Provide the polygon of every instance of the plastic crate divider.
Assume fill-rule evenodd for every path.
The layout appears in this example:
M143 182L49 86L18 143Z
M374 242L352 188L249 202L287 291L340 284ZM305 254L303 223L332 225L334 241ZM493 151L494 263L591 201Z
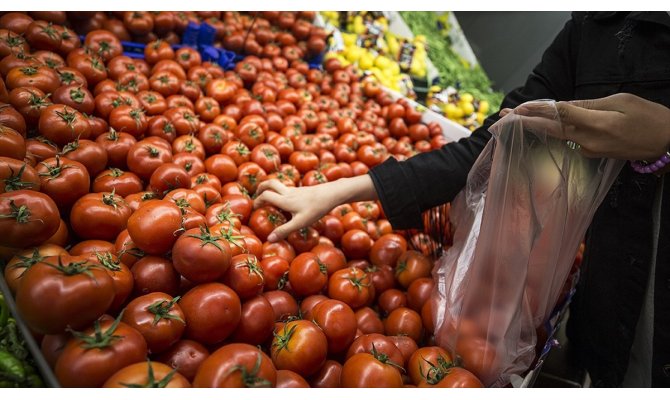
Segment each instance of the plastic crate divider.
M196 48L199 43L200 30L200 26L193 22L189 22L182 36L182 44L190 46Z
M197 38L197 42L198 46L212 46L214 42L216 34L216 29L210 25L206 23L202 23L199 28L199 30Z

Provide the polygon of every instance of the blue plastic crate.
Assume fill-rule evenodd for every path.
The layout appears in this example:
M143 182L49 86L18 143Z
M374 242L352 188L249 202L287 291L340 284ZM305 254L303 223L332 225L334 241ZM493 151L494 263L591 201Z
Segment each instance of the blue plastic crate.
M199 30L198 38L197 42L198 46L212 46L216 37L216 29L210 25L206 23L201 23Z
M189 22L182 36L182 44L190 46L196 48L198 44L200 32L200 26L193 22Z

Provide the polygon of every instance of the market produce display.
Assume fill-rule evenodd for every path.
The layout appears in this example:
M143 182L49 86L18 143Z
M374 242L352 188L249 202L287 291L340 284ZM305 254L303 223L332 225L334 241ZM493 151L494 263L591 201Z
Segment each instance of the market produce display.
M21 336L17 327L16 320L12 318L8 307L2 294L0 294L0 388L39 387L45 386L38 373L34 360L26 346L24 340Z
M165 13L94 13L85 19L81 13L5 13L0 19L0 191L0 254L5 263L4 278L17 305L19 317L26 321L62 387L301 387L482 386L456 357L432 354L432 316L426 302L433 287L431 253L413 250L404 234L393 232L378 202L358 202L337 207L312 226L299 230L278 243L267 242L268 233L291 217L270 205L253 210L253 196L262 180L277 179L287 185L314 185L364 173L390 156L402 159L443 146L446 140L438 123L422 124L421 113L402 99L396 101L371 77L361 79L353 65L345 66L336 58L326 60L322 69L311 69L304 60L310 49L296 57L284 50L309 38L304 33L288 32L298 43L284 46L280 54L247 55L230 70L202 59L197 48L165 46L169 34L181 31L158 28ZM0 381L22 386L33 385L34 371L19 352L3 359ZM134 41L154 34L165 39L148 41L143 59L125 56L121 25ZM306 28L311 13L279 13L276 20L289 19ZM0 356L21 344L2 342ZM220 18L225 26L228 13L211 16L195 13L200 18ZM263 12L254 22L275 18Z

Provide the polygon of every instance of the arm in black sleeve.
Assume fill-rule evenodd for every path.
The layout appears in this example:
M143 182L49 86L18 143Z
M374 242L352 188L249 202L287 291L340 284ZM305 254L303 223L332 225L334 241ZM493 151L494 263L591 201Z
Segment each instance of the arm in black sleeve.
M469 170L491 137L488 128L500 118L497 113L489 116L481 127L474 131L471 136L448 144L439 149L430 152L419 154L403 162L390 158L383 163L373 168L369 172L385 213L394 229L402 229L423 227L421 212L452 200L465 185ZM578 24L577 18L573 16L543 55L541 62L537 65L526 81L525 86L516 89L505 96L501 108L513 108L526 101L541 99L570 100L573 96L575 61L579 43Z

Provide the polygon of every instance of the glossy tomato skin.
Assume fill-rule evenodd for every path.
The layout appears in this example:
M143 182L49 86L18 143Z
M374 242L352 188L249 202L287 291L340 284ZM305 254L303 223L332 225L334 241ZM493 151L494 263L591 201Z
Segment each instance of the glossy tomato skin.
M393 365L380 361L371 354L367 353L359 353L354 355L344 363L341 374L341 383L342 387L355 388L398 388L403 386L402 377L399 370Z
M25 271L34 265L42 261L47 257L52 256L65 255L69 254L65 249L59 246L50 244L46 244L35 248L30 248L22 250L15 254L8 262L4 271L4 277L8 287L13 295L15 294Z
M172 248L172 256L175 267L180 274L189 280L195 283L213 282L224 275L230 266L231 262L231 250L227 241L215 233L211 233L208 229L195 228L187 231L179 237Z
M407 335L416 341L420 341L423 335L423 325L421 315L412 309L405 307L399 307L392 311L384 322L385 330L388 335Z
M107 379L103 386L105 388L149 387L150 388L156 387L175 388L190 388L191 386L187 378L179 373L174 373L170 379L165 382L161 382L172 372L172 368L165 364L157 362L145 361L126 366Z
M177 205L172 202L163 200L149 200L130 216L128 223L128 232L136 246L148 254L159 255L166 253L170 250L177 239L175 235L181 228L182 217L181 211Z
M433 266L433 264L431 260L423 254L413 250L408 250L399 257L395 269L396 280L405 288L408 288L413 281L420 278L430 277Z
M34 331L49 334L63 333L68 326L74 329L80 329L85 327L105 312L111 304L114 298L114 290L112 278L101 267L91 263L84 257L61 255L47 258L41 262L32 266L23 276L17 291L16 301L17 307L26 322ZM44 313L45 309L53 310L48 313Z
M172 161L172 150L167 141L154 137L148 139L144 139L130 146L127 152L126 162L129 170L136 174L145 181L149 181L154 171L162 165ZM151 142L150 139L158 139Z
M110 168L99 173L92 182L92 192L96 193L103 192L110 192L114 191L115 194L122 197L126 197L132 194L141 192L143 189L142 181L134 173L115 168Z
M271 351L272 360L277 368L282 369L287 369L297 373L304 377L308 377L315 374L325 362L328 350L328 341L323 331L312 322L304 320L297 320L286 323L280 331L275 332L275 336L272 342Z
M330 278L328 284L328 293L330 297L344 302L354 309L357 309L367 304L374 295L371 289L373 287L367 274L361 269L354 267L337 270Z
M118 168L123 170L127 170L127 157L130 150L137 141L134 137L127 133L123 132L117 132L114 130L110 130L110 131L97 137L95 140L105 148L108 158L108 166L112 168Z
M377 240L375 242L370 251L370 261L375 265L395 265L398 259L407 249L407 241L400 235L391 233L383 235Z
M404 366L406 372L409 364L409 362L411 357L418 348L417 342L408 336L400 335L396 336L387 336L396 346L400 351L403 357L404 361Z
M432 293L434 287L434 283L433 279L429 278L420 278L411 283L407 291L407 299L409 307L418 312L421 312L422 307L429 299Z
M262 293L264 286L264 279L263 270L256 256L252 254L240 254L233 257L231 263L230 267L226 272L223 278L223 282L233 289L239 296L243 300L249 299Z
M384 334L384 325L379 316L374 310L369 307L363 307L356 310L356 316L358 327L363 333L368 334L375 333Z
M256 347L246 344L236 343L223 346L208 357L201 365L193 381L193 387L220 387L238 388L253 387L275 387L277 382L276 370L270 358ZM250 375L244 378L243 374Z
M46 159L36 167L36 171L40 174L42 192L50 196L61 210L65 210L71 207L76 201L87 193L90 185L90 176L83 164L66 158L58 157Z
M326 286L328 281L327 272L327 268L318 258L314 253L308 252L299 255L291 262L288 273L288 279L294 292L300 296L307 296L318 293Z
M228 338L234 331L238 324L241 317L241 303L238 295L226 285L219 283L206 283L197 286L190 290L181 298L180 305L186 317L186 338L192 339L204 344L216 344Z
M440 367L445 366L453 362L452 358L448 352L441 348L436 346L430 346L428 347L421 347L413 352L408 361L408 368L407 372L413 383L417 385L422 382L426 382L426 375L432 365Z
M264 254L260 264L263 272L264 282L264 290L275 290L283 288L286 283L289 266L289 262L283 257L276 255L266 256L265 254L266 248L265 243L263 247Z
M79 162L85 166L90 176L95 176L99 173L104 170L108 162L108 156L104 147L98 143L90 140L76 140L64 146L60 154L71 160Z
M132 273L129 268L118 259L113 253L114 248L112 244L104 241L88 241L98 243L90 245L89 252L81 255L87 256L90 261L102 265L112 279L114 291L114 298L108 310L111 312L117 312L129 297L132 292L134 285L134 281ZM93 250L92 247L99 245L102 250Z
M23 248L41 244L58 231L60 220L57 206L50 197L42 193L31 190L17 190L0 194L0 214L4 216L0 220L0 230L4 233L0 239L0 245L15 248Z
M142 256L139 260L133 261L131 269L134 283L134 293L137 295L142 295L154 292L163 292L175 296L179 293L180 281L180 274L175 270L171 261L165 258L154 256ZM130 252L122 255L121 258L123 260L133 256L131 254L137 252L131 245Z
M277 381L276 388L309 388L310 386L308 382L298 374L292 371L288 370L277 370Z
M341 240L343 251L348 258L355 259L366 258L372 246L372 240L367 232L360 229L351 229L344 233Z
M146 341L149 349L152 353L159 353L167 349L179 340L185 329L184 314L174 298L166 293L155 292L133 299L126 307L123 316L122 321L135 329L142 334Z
M380 309L384 315L388 315L394 310L398 308L407 306L407 297L405 293L397 289L389 289L379 294L377 301Z
M39 132L45 137L55 143L62 146L77 139L88 139L91 133L91 128L89 123L82 113L73 108L59 104L54 104L45 108L40 115L38 125Z
M148 349L145 340L139 332L122 322L112 329L115 322L109 318L99 321L99 331L119 336L118 340L112 340L109 345L94 349L87 349L81 339L73 338L69 340L56 364L55 373L60 384L64 387L100 387L117 371L131 364L145 361ZM92 340L96 335L95 328L90 328L82 333Z
M266 298L273 308L275 321L285 321L291 318L298 316L299 310L298 304L293 296L284 290L273 290L262 293L262 296Z
M126 229L127 222L132 213L131 209L125 203L123 197L110 193L90 193L81 197L72 207L70 215L70 222L73 229L80 238L85 239L114 240L120 232Z
M433 384L425 381L420 382L416 387L423 388L483 388L484 386L480 380L473 374L464 368L456 367L452 367L440 373L441 378L438 382Z
M328 340L328 346L329 354L339 354L347 350L353 341L357 327L357 323L355 315L352 309L346 304L337 300L327 299L315 305L311 313L313 321L322 329Z
M332 360L326 360L326 361L316 374L311 377L310 382L311 387L318 388L337 388L341 387L340 384L342 366L339 362Z
M265 343L272 335L275 319L274 309L268 300L264 296L258 295L242 303L241 313L242 312L240 321L232 337L235 342L247 343L253 345L259 345Z
M176 343L166 351L157 356L158 361L167 364L185 377L189 382L193 380L199 367L210 354L206 348L197 342L191 340L183 339Z

